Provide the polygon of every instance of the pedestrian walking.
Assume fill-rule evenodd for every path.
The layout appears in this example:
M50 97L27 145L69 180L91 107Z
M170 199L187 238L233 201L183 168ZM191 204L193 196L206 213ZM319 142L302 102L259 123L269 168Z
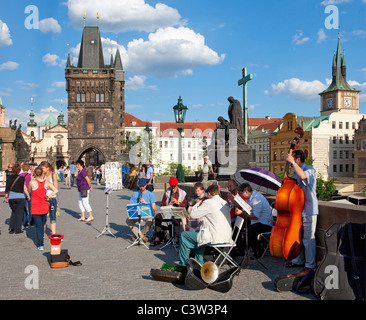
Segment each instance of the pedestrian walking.
M90 179L89 179L87 170L84 167L84 161L79 160L76 162L77 172L77 179L79 198L78 202L81 213L81 217L77 220L85 222L90 222L94 220L92 213L92 209L90 205L89 200L90 192L92 191L92 187ZM85 215L86 211L88 213L88 217L89 218L85 219Z

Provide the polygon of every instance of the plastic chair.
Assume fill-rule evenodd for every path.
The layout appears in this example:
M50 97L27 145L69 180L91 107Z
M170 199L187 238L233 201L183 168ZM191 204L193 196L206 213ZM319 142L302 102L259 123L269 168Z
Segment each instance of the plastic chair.
M232 239L230 243L212 244L208 245L211 247L215 249L219 254L216 258L214 262L216 264L220 257L224 257L218 266L218 269L220 269L224 262L227 261L232 265L235 267L239 267L239 265L230 255L230 254L232 250L236 245L239 236L244 223L244 219L239 216L237 216L233 229L232 234ZM225 250L225 249L229 249L230 250Z

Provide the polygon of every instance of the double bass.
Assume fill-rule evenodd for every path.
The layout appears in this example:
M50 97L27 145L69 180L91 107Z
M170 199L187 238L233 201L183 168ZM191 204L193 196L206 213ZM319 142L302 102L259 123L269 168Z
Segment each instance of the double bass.
M289 163L286 161L285 172L281 188L277 192L275 206L277 213L277 218L275 226L273 226L270 239L270 251L272 256L289 260L296 258L300 253L303 247L302 242L303 235L302 224L302 214L304 207L304 194L302 190L295 179L288 176ZM297 127L294 132L297 134L291 143L289 153L290 155L296 149L298 144L304 133L303 129L301 127Z

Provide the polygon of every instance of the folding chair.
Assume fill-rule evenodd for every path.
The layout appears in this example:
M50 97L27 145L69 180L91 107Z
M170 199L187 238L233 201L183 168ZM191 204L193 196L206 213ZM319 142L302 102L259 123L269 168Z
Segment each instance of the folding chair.
M269 248L270 239L271 235L271 231L269 232L259 233L257 237L258 241L264 242L265 245L265 249L263 253L260 258L260 259L264 257Z
M233 229L232 234L232 239L230 243L212 244L210 244L210 247L214 248L219 254L214 261L215 265L221 256L224 257L218 266L219 270L223 264L226 260L232 265L235 267L239 267L239 265L230 255L230 254L232 250L236 245L236 243L240 234L244 223L244 219L239 216L237 216ZM230 249L228 251L224 250L226 249Z

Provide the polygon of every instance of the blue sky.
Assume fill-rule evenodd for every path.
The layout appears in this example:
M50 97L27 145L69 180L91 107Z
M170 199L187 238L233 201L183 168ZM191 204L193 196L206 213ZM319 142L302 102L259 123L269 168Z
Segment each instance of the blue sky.
M39 123L46 118L51 105L57 117L63 99L63 111L67 114L67 100L64 73L69 45L71 55L76 61L84 22L82 12L86 12L86 25L96 25L98 12L106 64L110 62L110 53L119 46L125 71L126 89L125 97L126 111L143 120L156 121L174 121L172 109L180 95L188 109L186 121L216 121L219 116L227 117L228 97L232 96L242 102L242 88L237 85L244 66L254 77L248 84L248 98L249 116L258 118L268 116L282 118L288 111L304 116L318 116L320 112L320 100L318 93L325 89L331 78L331 66L339 31L343 50L346 54L347 79L351 85L360 90L360 113L366 113L366 0L287 0L283 1L215 0L164 0L160 1L140 0L26 0L8 1L0 0L0 96L6 109L7 123L12 119L18 119L24 128L29 117L30 100L33 96L36 119ZM340 29L329 29L325 22L335 11L324 12L329 5L333 5L338 11ZM25 9L32 4L38 9L38 29L30 29L35 21L28 18L36 12Z

